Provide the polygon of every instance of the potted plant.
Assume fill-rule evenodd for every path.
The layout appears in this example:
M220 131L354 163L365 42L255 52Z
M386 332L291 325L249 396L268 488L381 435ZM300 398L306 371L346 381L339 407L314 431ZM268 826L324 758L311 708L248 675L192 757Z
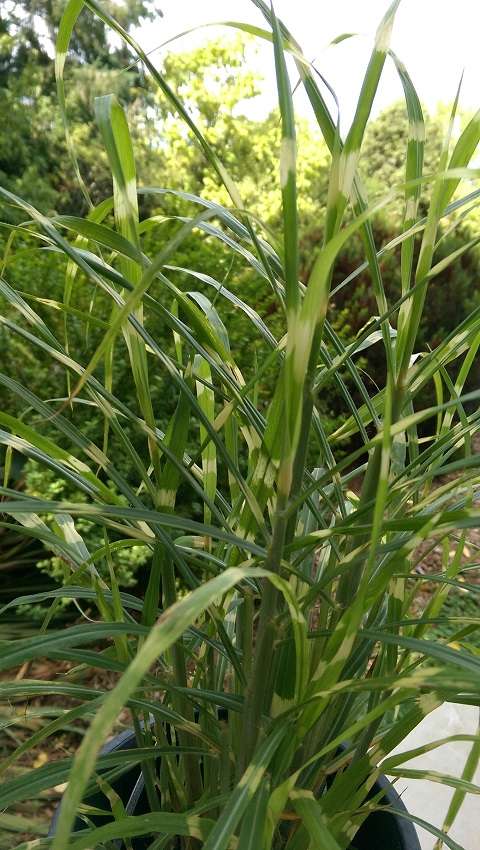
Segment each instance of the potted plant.
M420 103L407 71L388 46L398 2L391 4L379 26L352 125L344 141L324 99L322 79L268 3L254 0L266 26L234 25L272 44L278 88L281 129L279 180L283 213L274 234L247 208L213 146L147 54L97 0L68 0L58 34L56 64L60 108L67 119L63 70L76 20L84 5L123 39L188 129L229 199L223 204L172 189L187 209L150 257L144 252L143 235L159 224L159 216L139 219L138 198L163 199L165 188L137 187L133 147L124 110L112 94L96 99L96 114L112 174L113 195L81 216L47 216L2 187L1 198L23 214L15 236L65 258L65 325L78 318L71 301L80 285L98 298L89 316L98 333L93 354L85 360L52 330L25 293L2 282L3 326L68 376L68 393L58 401L43 400L13 376L0 373L1 384L26 406L23 418L0 412L2 446L45 464L85 494L80 502L45 501L2 487L4 522L41 541L64 561L68 574L65 584L34 599L72 598L95 613L77 623L2 644L1 669L12 669L33 659L51 657L77 664L71 675L48 682L12 678L2 685L6 700L54 693L72 701L60 716L49 719L4 762L3 770L69 723L80 720L88 724L77 754L6 779L0 790L2 808L60 783L68 782L53 828L52 850L100 847L294 850L364 848L418 850L413 823L420 823L452 848L448 834L408 814L383 776L421 778L425 773L403 767L415 753L397 751L411 730L444 700L479 705L480 660L467 639L476 622L442 617L442 603L460 584L465 534L480 521L475 501L478 462L470 447L479 422L478 393L464 390L480 341L480 307L432 350L417 352L416 341L432 278L458 259L459 251L436 264L435 251L442 227L457 227L477 201L478 190L463 191L464 181L478 175L467 167L480 137L480 119L475 115L454 144L449 126L437 171L423 174L424 123ZM300 283L295 121L287 61L293 61L331 155L328 194L318 202L324 211L323 241L305 286ZM409 123L404 182L380 198L367 199L358 173L362 141L385 62L393 62L402 83ZM328 320L333 271L341 248L359 233L378 310L355 340L345 345ZM242 264L237 282L176 265L178 248L206 236ZM115 553L135 543L150 551L151 564L143 600L118 588ZM444 567L431 579L438 586L422 613L413 606L422 575L415 571L420 545L441 545ZM283 328L277 337L241 290L246 275L274 293ZM371 219L395 200L405 212L394 243L376 246ZM239 312L248 320L251 339L261 353L241 369L228 331ZM357 356L373 345L384 346L385 386L368 390ZM466 735L473 748L463 777L435 776L455 789L449 823L469 791L479 739ZM320 403L327 382L333 383L346 411L345 423L331 435ZM392 302L383 287L381 257L397 252L402 296ZM117 358L128 359L137 405L126 404L111 369ZM109 690L94 690L75 678L76 670L107 669L116 682ZM81 517L104 531L104 546L91 553L75 525ZM77 409L103 422L103 444L95 444L82 429ZM175 393L175 406L164 426L164 397L154 393L154 377ZM102 750L123 710L128 709L132 729ZM132 468L127 477L117 467L120 454ZM437 401L424 406L433 384ZM431 631L442 618L442 638ZM448 740L440 729L438 746Z

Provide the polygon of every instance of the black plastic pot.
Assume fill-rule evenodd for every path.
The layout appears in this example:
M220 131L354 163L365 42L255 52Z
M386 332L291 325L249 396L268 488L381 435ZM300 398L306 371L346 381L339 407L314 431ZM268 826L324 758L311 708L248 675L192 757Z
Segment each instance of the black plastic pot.
M351 850L421 850L415 828L406 818L393 814L389 811L375 811L366 819L355 837ZM136 765L111 784L122 799L128 814L146 814L149 810L140 767ZM388 780L382 775L372 789L372 795L384 792L382 803L400 812L407 811L400 797ZM120 750L136 748L135 734L131 731L127 730L110 741L102 750L102 755ZM109 804L104 795L99 791L88 798L88 803L92 806L105 809ZM152 841L152 836L134 838L132 843L134 850L145 850ZM49 836L54 836L61 806L61 802L55 813L50 827ZM108 821L105 817L91 816L90 821L97 826L105 825ZM77 831L85 827L85 823L79 818L74 826Z

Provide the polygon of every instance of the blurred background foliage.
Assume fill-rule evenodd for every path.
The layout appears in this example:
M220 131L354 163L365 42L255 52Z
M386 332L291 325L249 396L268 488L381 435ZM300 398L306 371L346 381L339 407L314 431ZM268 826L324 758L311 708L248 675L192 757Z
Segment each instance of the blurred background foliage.
M94 96L114 90L125 105L134 142L140 186L161 186L228 203L224 190L216 181L198 146L186 135L183 123L168 111L166 104L122 45L111 42L99 18L83 13L77 26L67 66L67 108L80 171L95 205L111 194L111 179L93 113ZM46 213L84 215L89 209L75 177L56 100L52 44L63 3L58 0L5 0L0 9L0 183ZM256 121L245 114L245 104L260 92L262 81L249 67L246 41L227 37L190 51L169 53L157 59L170 86L177 91L237 183L244 205L269 226L274 226L281 213L277 169L280 126L276 110ZM64 259L40 248L29 234L10 245L8 225L0 228L1 276L19 291L28 279L36 310L61 338L64 315L52 302L62 303L65 281ZM222 256L218 241L196 234L173 258L174 265L198 271L225 283L264 318L278 339L284 332L284 318L273 292L226 249ZM298 181L301 240L301 276L305 282L322 238L329 154L317 131L304 119L298 120ZM479 252L475 249L464 254L431 282L419 340L422 351L434 346L478 303ZM369 196L380 195L402 181L407 124L404 105L395 103L372 122L366 136L360 170ZM43 360L15 335L0 330L0 347L6 371L44 399L64 398L67 389L63 371L47 357ZM26 582L35 590L43 583L32 566L38 564L42 575L58 578L63 565L36 545L25 546L11 532L0 534L0 571L9 575L7 595ZM368 272L364 271L332 298L330 320L345 343L352 340L376 309ZM158 215L158 225L144 233L142 248L150 256L155 255L178 222L176 216L191 215L191 205L172 194L141 197L141 216ZM76 278L69 327L69 347L87 363L102 330L89 319L92 293L79 273ZM15 459L9 474L9 484L36 496L81 500L82 494L32 462ZM231 344L246 379L263 353L261 339L252 346L251 326L240 311L227 317ZM142 590L148 568L146 551L140 546L122 551L119 578L122 584ZM436 170L446 119L441 107L427 119L426 173ZM156 4L143 0L108 4L126 29L159 12ZM364 261L361 239L349 241L335 268L334 285L339 284ZM103 424L85 404L74 404L70 416L94 442L102 446ZM325 387L318 406L330 433L347 417L337 395ZM378 250L398 233L399 212L393 204L373 222ZM166 423L174 404L173 391L164 376L152 373L152 396ZM388 297L400 295L399 251L389 252L380 264ZM121 385L124 403L134 405L134 390L126 356L114 357L113 384ZM383 352L374 345L363 356L362 365L372 385L382 384ZM461 246L470 235L460 219L454 229L444 234L437 259ZM0 406L16 415L31 416L5 388L0 385ZM171 332L150 316L150 331L165 348L172 352ZM171 276L181 287L202 290L201 282L176 271ZM85 524L81 531L91 551L101 545L97 531ZM128 477L121 449L109 436L117 467ZM2 221L18 221L18 213L4 206ZM140 452L146 449L128 424L129 435ZM470 384L479 385L478 365L471 373ZM95 315L102 315L100 296L96 296ZM105 300L103 319L108 322L109 308ZM470 117L460 115L460 126Z

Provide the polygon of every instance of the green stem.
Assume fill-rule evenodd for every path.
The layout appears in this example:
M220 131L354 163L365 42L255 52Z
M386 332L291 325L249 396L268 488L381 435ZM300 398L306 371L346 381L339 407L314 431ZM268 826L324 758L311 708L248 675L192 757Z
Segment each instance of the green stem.
M372 502L371 512L363 519L367 525L373 513L373 502L377 488L381 462L382 450L382 446L377 446L370 457L362 487L359 506L359 511L366 504ZM364 560L366 560L367 554L364 559L362 559L355 569L349 570L343 574L339 582L337 594L337 600L340 607L340 611L346 608L357 592L362 573ZM369 539L368 533L361 538L357 538L352 546L359 547Z
M151 811L161 811L161 806L156 786L155 767L154 759L142 763L142 772L149 804ZM138 747L149 746L153 745L152 737L148 725L148 718L145 718L144 730L142 730L140 722L136 714L132 712L135 735Z
M199 762L194 755L185 755L185 773L188 804L192 805L200 799L203 788ZM176 603L175 572L170 556L165 553L162 571L165 609ZM184 649L181 641L177 641L172 647L171 655L175 684L182 688L187 688L187 679ZM174 708L190 722L194 722L194 713L192 704L183 696L176 694L173 697ZM185 746L195 744L190 735L179 732L180 743Z
M312 416L314 407L312 391L313 381L313 369L311 370L309 366L304 390L302 408L302 420L298 446L295 458L292 481L291 494L291 498L295 498L300 493L306 464ZM286 539L289 543L294 537L297 524L298 509L290 515L286 533ZM312 356L309 363L313 362Z
M382 445L378 445L370 456L362 486L358 510L360 511L365 505L371 504L371 509L363 520L367 525L373 515L375 498L377 491L381 466L382 454ZM342 577L339 582L337 597L341 610L347 607L357 592L361 579L364 563L368 556L366 554L355 569L347 571ZM392 425L401 417L405 396L404 373L401 372L394 391L391 420ZM367 542L369 538L368 534L361 538L357 538L354 545L358 547Z
M252 758L259 735L262 711L269 711L272 697L271 680L272 656L276 631L275 619L278 606L279 592L267 579L263 586L263 594L260 612L258 632L253 661L253 671L245 695L245 702L243 722L243 742L244 748L241 760L241 770L242 774ZM287 526L285 511L288 497L279 493L277 503L272 538L265 562L265 569L279 573Z

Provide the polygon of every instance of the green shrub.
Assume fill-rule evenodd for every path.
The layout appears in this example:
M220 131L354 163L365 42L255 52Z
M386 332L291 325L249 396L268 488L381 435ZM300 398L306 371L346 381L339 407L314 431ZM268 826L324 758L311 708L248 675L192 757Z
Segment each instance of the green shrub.
M28 461L23 471L25 495L44 500L83 503L88 502L85 494L57 476L53 470L45 468L35 461ZM143 544L115 551L114 556L115 574L120 587L131 587L135 584L137 570L146 563L150 552ZM70 584L72 575L72 566L63 558L54 555L39 561L38 567L59 584ZM81 518L76 525L76 529L82 538L89 552L93 554L104 546L104 537L97 525ZM103 559L99 562L98 571L103 579L109 579L107 562ZM54 515L48 515L43 519L51 526L55 519Z
M480 255L477 248L461 254L455 262L436 275L430 283L424 312L419 327L416 345L416 352L427 352L437 347L480 304L480 287L479 283ZM354 274L365 265L362 242L356 236L339 255L333 275L333 293L329 308L329 316L332 326L346 345L352 343L375 314L377 307L368 266L359 274ZM370 392L384 385L386 376L384 354L380 345L374 345L364 352L358 360L358 367L364 370L364 378ZM400 248L382 254L380 261L384 289L390 303L394 303L401 298ZM436 259L439 263L464 247L474 236L474 227L458 226L453 233L440 231ZM307 281L315 257L322 243L322 231L313 230L304 235L301 246L303 259L303 279ZM395 238L396 233L387 217L377 217L372 225L375 243L380 251ZM332 419L335 424L334 430L342 425L345 418L345 409L333 386L328 395ZM466 387L473 390L480 383L480 364L476 359L468 375ZM431 384L422 395L422 405L434 403L435 389ZM360 397L345 372L344 377L356 401L360 404ZM390 320L392 327L396 326L395 314ZM351 283L342 285L352 275ZM419 243L415 251L418 258Z

